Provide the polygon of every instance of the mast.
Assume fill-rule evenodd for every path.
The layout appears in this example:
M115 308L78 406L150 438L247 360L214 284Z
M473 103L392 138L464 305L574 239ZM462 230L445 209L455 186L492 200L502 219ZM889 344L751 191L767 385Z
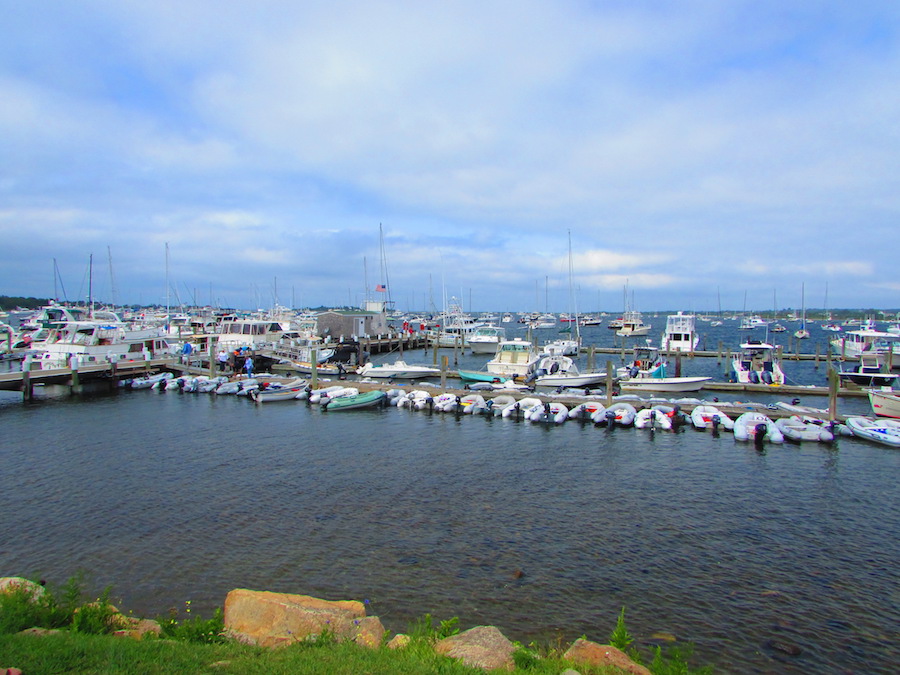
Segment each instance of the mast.
M89 262L88 297L89 315L92 320L93 318L93 307L92 284L92 252L89 256Z
M169 243L165 241L165 273L166 295L166 304L165 327L167 333L168 333L170 320L170 300L169 263Z
M107 245L108 258L108 262L110 278L111 288L111 300L113 307L117 307L117 291L113 265L111 253L111 248Z

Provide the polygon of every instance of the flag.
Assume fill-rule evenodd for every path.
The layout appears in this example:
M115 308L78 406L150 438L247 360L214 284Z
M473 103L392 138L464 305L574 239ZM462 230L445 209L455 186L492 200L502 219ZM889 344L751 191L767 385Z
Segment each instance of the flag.
M386 286L382 284L377 284L375 288L376 292L386 292Z

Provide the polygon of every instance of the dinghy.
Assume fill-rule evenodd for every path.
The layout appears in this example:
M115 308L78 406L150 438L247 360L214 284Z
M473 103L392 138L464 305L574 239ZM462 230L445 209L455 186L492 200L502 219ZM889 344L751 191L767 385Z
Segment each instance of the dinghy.
M611 427L615 425L626 427L633 425L637 412L636 408L630 403L620 401L614 403L601 413L595 413L591 418L597 423L606 423Z
M634 426L638 429L643 429L647 428L651 429L672 430L675 411L671 406L666 406L656 405L649 408L645 408L637 412L634 419Z
M556 401L543 403L540 409L532 413L529 419L533 422L542 423L547 423L560 424L564 422L568 419L568 408L563 404Z
M751 440L759 442L766 440L773 443L783 443L784 437L782 433L771 419L762 413L756 412L746 412L741 415L735 420L734 427L734 435L736 440L743 441Z
M846 421L847 425L853 433L856 436L894 447L900 447L900 422L890 419L881 419L875 420L865 417L849 417Z
M524 416L525 412L537 405L542 405L542 403L539 399L532 397L524 397L524 398L509 404L502 410L501 416L505 418L509 417L513 417L517 419Z
M380 406L384 405L387 399L386 393L380 390L373 390L368 392L334 397L330 397L322 402L322 409L331 412L350 410Z
M597 401L586 401L575 406L569 410L569 419L587 420L591 420L593 415L597 413L601 413L605 412L605 406L601 403Z
M703 430L720 426L728 430L734 430L734 420L714 406L710 405L699 405L694 408L691 413L691 421L694 427L698 429Z
M829 443L833 441L834 437L831 431L824 427L809 421L805 421L798 416L793 416L789 418L782 418L775 421L776 425L786 439L797 442L807 441L824 442Z

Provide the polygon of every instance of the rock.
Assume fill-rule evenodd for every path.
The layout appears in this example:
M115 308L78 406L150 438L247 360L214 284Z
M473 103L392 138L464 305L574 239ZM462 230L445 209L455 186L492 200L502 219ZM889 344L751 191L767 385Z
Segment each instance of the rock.
M388 649L399 649L405 647L409 644L411 640L410 636L403 634L396 634L387 644Z
M43 596L46 591L42 585L21 577L0 577L0 593L10 593L19 590L24 591L31 596L31 600L34 601Z
M59 629L49 629L38 627L33 627L21 631L16 635L30 635L39 636L39 637L57 634L61 632Z
M22 671L17 668L0 668L0 675L22 675Z
M635 675L651 675L650 670L634 662L623 652L617 648L610 645L602 645L579 637L562 657L579 665L583 665L607 667L613 667Z
M354 621L356 632L352 639L358 645L375 649L380 646L384 637L385 630L379 618L377 617L366 617Z
M114 631L113 635L120 637L128 637L139 640L143 639L149 635L155 637L159 637L163 630L157 621L148 619L140 619L133 617L129 617L119 614L112 619L119 625L124 627Z
M571 669L567 669L563 671L560 675L581 675L578 670Z
M363 643L368 643L371 635L376 634L381 623L365 622L365 605L357 601L328 601L309 596L242 589L235 589L227 594L224 610L224 623L227 634L240 642L268 647L281 646L316 637L325 632L330 632L338 638L354 640L360 638ZM383 627L377 641L379 645L383 631Z
M513 654L515 647L495 626L479 626L436 642L434 649L436 653L460 660L469 667L479 667L488 670L503 668L509 670L514 668Z

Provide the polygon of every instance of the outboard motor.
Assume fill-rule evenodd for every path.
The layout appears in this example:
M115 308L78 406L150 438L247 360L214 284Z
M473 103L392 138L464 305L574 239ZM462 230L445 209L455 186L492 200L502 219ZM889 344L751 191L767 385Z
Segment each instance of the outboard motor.
M761 374L761 379L764 383L769 385L773 384L774 380L772 373L768 371L763 371Z
M719 427L721 423L721 418L718 414L712 416L711 422L712 424L712 433L713 437L719 437Z
M762 423L755 425L754 430L754 443L757 449L761 450L764 444L765 439L767 431L767 425Z

